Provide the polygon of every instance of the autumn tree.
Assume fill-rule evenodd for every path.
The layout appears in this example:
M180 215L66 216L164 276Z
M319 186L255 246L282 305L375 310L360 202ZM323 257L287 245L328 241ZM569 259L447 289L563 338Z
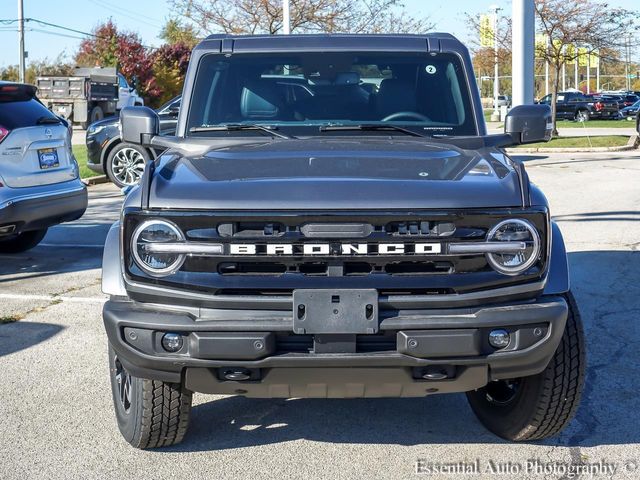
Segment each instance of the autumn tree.
M181 19L168 19L160 32L159 38L163 39L168 45L175 45L182 44L192 48L198 43L199 39L195 27L190 24L185 24Z
M35 84L36 77L41 76L67 76L72 74L74 67L66 60L62 54L52 60L47 58L42 60L29 62L25 72L25 83ZM15 82L19 81L19 69L18 65L11 65L0 68L0 80L11 81Z
M155 50L151 55L155 84L159 91L159 95L154 104L161 105L182 92L183 84L191 54L192 48L183 42L179 42L171 44L166 44Z
M96 27L92 32L92 36L82 41L74 59L78 66L95 67L116 67L131 81L136 78L137 82L136 87L141 95L148 99L157 97L160 93L154 79L151 56L147 48L143 45L139 36L135 33L119 31L113 22L110 20L105 23Z
M546 48L538 49L537 55L552 65L552 117L554 121L554 134L558 134L555 127L556 102L560 84L560 73L564 65L575 62L580 52L574 46L583 47L582 53L589 55L599 51L604 52L610 49L616 50L623 46L625 36L634 29L637 12L611 6L607 3L593 0L535 0L535 8L539 29L548 40Z
M402 0L290 0L290 29L292 33L424 33L432 29L433 25L425 18L413 17L405 10ZM176 15L189 20L202 36L213 33L246 34L276 34L282 32L283 4L282 0L171 0L172 8Z

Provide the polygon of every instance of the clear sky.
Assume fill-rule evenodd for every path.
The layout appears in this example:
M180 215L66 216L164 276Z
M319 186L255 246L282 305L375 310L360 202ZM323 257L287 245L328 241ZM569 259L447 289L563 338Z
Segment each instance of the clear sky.
M157 36L163 23L172 13L166 0L24 0L25 17L30 17L82 31L89 31L96 25L111 17L119 28L137 32L142 38L145 45L154 46L161 43ZM465 13L476 14L487 10L489 5L497 4L509 12L511 7L511 0L405 0L406 8L413 14L429 17L438 30L452 33L462 40L467 40L473 33L468 31L465 24ZM30 60L53 59L61 54L70 59L78 45L80 35L28 22L26 34L26 48ZM18 37L15 24L0 24L0 67L18 63ZM17 0L0 0L0 20L17 18ZM610 5L633 9L640 9L639 0L611 0ZM56 33L67 36L53 35L42 30Z

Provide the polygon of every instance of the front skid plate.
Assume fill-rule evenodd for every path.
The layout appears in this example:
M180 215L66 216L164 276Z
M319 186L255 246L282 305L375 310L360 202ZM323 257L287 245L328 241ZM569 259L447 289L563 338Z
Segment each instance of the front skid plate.
M261 381L226 381L218 379L215 369L197 368L187 368L185 378L185 387L192 391L210 394L226 394L260 398L373 398L396 397L421 397L436 393L456 393L469 391L485 386L488 381L488 369L485 364L460 368L456 378L430 381L412 378L411 368L394 367L332 368L280 368L265 370Z

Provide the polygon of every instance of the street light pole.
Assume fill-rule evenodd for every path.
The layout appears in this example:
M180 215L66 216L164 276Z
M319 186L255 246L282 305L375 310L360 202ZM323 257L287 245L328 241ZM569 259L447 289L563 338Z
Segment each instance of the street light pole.
M499 53L498 46L498 14L501 9L495 4L488 8L494 12L493 26L494 34L494 86L493 90L494 100L494 111L491 117L491 121L499 121L500 117L498 106L499 86L499 76L498 53Z
M512 89L512 106L528 104L532 104L534 99L534 49L535 27L535 17L534 0L512 0L512 22L513 26L512 45L512 70L513 74Z
M18 22L19 44L19 81L23 84L25 81L25 54L24 31L24 21L23 4L23 0L18 0Z
M290 1L288 0L283 0L283 34L287 35L290 34Z
M625 71L626 91L630 91L631 82L629 76L630 69L629 71L630 55L630 42L631 34L625 37Z
M578 90L579 84L579 57L578 53L579 53L578 47L576 44L574 47L576 57L574 61L574 77L575 89Z

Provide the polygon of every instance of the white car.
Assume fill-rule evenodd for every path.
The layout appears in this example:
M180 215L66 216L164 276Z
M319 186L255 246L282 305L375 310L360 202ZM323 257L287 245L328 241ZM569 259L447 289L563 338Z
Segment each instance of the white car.
M82 216L87 206L87 193L85 185L80 181L78 166L71 148L71 133L67 122L51 113L37 98L35 86L20 83L0 82L0 253L14 253L24 251L34 247L43 239L49 227L64 222L74 220Z

